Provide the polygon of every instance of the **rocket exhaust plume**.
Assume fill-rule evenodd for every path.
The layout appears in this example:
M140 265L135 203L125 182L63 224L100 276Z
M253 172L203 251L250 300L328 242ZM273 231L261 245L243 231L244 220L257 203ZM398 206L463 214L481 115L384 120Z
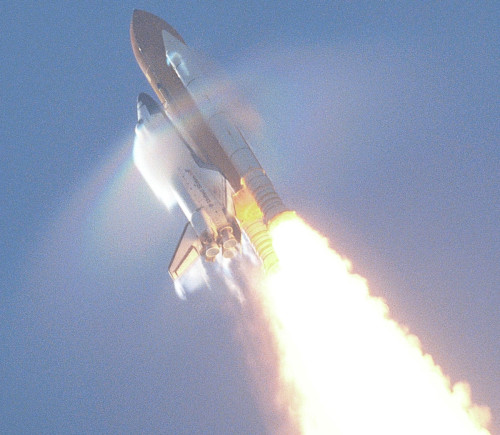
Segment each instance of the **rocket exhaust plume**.
M266 319L261 328L269 328L277 349L277 362L282 395L286 395L290 414L297 423L299 432L307 434L365 434L370 433L399 434L490 434L486 428L491 416L488 408L475 405L471 402L469 387L465 382L452 385L430 356L422 352L418 339L389 317L388 308L381 299L370 296L366 281L352 272L351 264L328 246L328 242L293 213L287 212L277 217L270 225L272 240L279 262L279 269L273 272L262 282L255 284L255 303L260 304Z

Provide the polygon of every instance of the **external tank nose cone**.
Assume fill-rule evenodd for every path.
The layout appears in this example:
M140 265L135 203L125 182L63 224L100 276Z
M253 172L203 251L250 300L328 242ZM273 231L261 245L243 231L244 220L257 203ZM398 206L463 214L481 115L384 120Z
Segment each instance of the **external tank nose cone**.
M182 42L184 43L184 40L176 30L162 19L146 11L135 9L133 12L130 30L133 44L137 44L138 47L142 47L144 43L149 41L157 35L161 38L161 31L166 30Z

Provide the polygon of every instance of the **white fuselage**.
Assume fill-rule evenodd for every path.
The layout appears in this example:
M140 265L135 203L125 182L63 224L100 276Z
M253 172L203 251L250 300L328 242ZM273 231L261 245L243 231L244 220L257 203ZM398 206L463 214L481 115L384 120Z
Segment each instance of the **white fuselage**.
M227 210L227 183L225 179L218 171L201 167L196 163L196 158L178 133L163 113L146 114L136 127L136 133L133 152L135 165L158 198L168 207L174 199L184 213L203 243L217 242L217 238L221 230L231 225L228 220L231 210Z

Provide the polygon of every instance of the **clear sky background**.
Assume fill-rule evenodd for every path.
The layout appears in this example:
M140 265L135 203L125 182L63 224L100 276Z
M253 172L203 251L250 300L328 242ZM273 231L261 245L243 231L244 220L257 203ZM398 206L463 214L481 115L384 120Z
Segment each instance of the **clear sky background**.
M11 2L0 5L1 44L0 113L0 433L108 432L227 433L264 433L264 426L232 320L223 309L225 294L221 288L194 294L187 303L177 300L166 269L184 222L164 211L130 163L130 147L136 120L136 94L151 91L134 59L128 35L133 8L149 10L173 25L188 43L220 64L262 118L252 147L287 203L330 239L333 247L353 261L355 271L368 279L373 294L385 298L395 319L408 327L453 381L469 380L474 401L490 406L500 428L500 253L499 8L497 2L224 2L147 1L89 2Z

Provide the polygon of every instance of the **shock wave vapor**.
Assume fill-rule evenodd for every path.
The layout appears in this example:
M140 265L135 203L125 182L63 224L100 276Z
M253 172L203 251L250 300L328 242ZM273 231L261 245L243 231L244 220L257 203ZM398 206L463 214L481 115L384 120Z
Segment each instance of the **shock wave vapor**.
M160 101L161 106L149 95L140 93L137 103L138 119L134 149L134 163L155 194L167 204L167 195L175 199L188 220L169 267L169 272L174 280L182 276L199 256L211 263L220 255L231 259L238 253L244 231L268 271L277 265L277 261L268 230L271 221L287 210L236 123L232 120L227 107L208 92L208 77L203 73L205 66L197 54L186 45L183 39L173 27L153 14L139 10L134 10L130 30L132 48L138 63Z

